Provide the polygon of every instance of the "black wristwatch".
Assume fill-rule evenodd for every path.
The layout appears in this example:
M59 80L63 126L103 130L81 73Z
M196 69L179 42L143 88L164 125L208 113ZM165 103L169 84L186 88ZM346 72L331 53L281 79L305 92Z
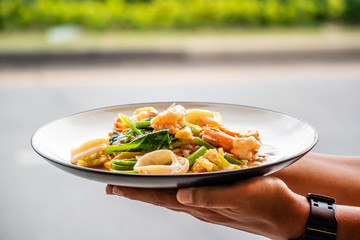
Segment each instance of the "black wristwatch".
M336 240L337 224L335 213L335 199L330 197L309 193L307 196L307 198L310 203L310 212L308 220L306 226L305 234L299 239L304 240Z

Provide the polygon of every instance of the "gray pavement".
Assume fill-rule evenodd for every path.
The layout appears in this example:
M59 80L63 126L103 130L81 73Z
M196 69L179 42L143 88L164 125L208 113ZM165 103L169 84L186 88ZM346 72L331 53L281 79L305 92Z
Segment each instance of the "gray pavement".
M231 64L213 63L193 65L185 64L137 65L102 67L69 67L0 69L0 142L1 146L0 191L0 239L10 240L33 239L43 240L76 239L94 240L99 239L152 239L156 240L181 239L213 240L224 239L266 239L261 237L224 227L204 223L184 214L176 213L157 207L125 199L105 195L105 185L76 177L55 168L36 155L30 147L30 138L33 132L44 123L58 117L93 108L126 103L156 101L202 101L232 103L259 106L289 113L304 119L311 123L319 132L319 142L313 151L332 154L360 155L359 141L360 129L360 61L348 61L344 62L306 62L270 64Z

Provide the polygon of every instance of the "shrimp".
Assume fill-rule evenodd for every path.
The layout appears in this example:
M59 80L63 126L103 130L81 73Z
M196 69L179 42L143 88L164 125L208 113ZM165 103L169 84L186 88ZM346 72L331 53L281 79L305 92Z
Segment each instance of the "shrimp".
M116 118L115 120L114 127L114 131L119 132L123 132L129 129L129 126L120 119L122 118Z
M164 129L169 129L169 133L173 134L182 129L185 123L185 108L182 106L173 104L173 105L169 107L166 111L162 112L156 116L156 117L151 120L151 127L156 131L158 131Z
M207 127L203 129L203 134L202 139L217 147L221 147L227 152L229 152L241 159L251 160L254 158L260 147L260 143L256 139L256 138L252 136L239 138L240 137L233 137L223 132L219 131Z
M237 156L241 159L245 159L250 160L254 158L260 147L260 143L257 141L255 137L251 136L249 137L239 138L235 138L233 143L233 147L231 151L231 153L232 153Z
M145 108L140 108L136 109L134 113L133 114L132 118L136 121L143 121L148 118L157 116L158 115L158 111L155 108L151 107L143 107Z
M186 173L189 169L189 161L185 158L176 155L172 151L168 150L158 150L145 154L144 156L140 157L134 167L134 170L140 173L147 174L177 174Z

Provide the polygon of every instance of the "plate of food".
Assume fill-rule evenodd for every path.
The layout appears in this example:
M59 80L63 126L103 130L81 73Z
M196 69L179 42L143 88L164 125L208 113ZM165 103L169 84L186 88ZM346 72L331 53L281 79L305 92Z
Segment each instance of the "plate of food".
M121 186L145 188L172 188L224 184L229 184L252 177L271 174L294 163L314 147L318 139L317 131L310 124L303 120L285 113L257 107L231 104L194 102L157 102L122 105L107 107L85 111L60 118L41 126L32 136L31 143L34 150L49 163L69 173L88 179Z

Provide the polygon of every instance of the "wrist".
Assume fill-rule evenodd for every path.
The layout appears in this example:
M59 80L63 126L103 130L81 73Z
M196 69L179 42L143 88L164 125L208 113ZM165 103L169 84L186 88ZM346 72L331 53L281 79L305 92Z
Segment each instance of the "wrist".
M270 228L272 233L267 236L272 239L280 239L284 240L291 239L297 239L301 237L305 233L306 225L309 216L310 210L310 205L306 197L297 194L290 191L283 198L279 196L277 201L282 202L281 207L275 211L272 209L277 214L270 214L272 215L271 219L268 219Z
M293 201L292 201L290 206L289 207L294 210L290 212L292 214L289 214L284 235L285 239L294 239L299 238L305 233L306 225L307 222L309 217L310 210L310 206L309 202L305 197L294 193L293 197Z

